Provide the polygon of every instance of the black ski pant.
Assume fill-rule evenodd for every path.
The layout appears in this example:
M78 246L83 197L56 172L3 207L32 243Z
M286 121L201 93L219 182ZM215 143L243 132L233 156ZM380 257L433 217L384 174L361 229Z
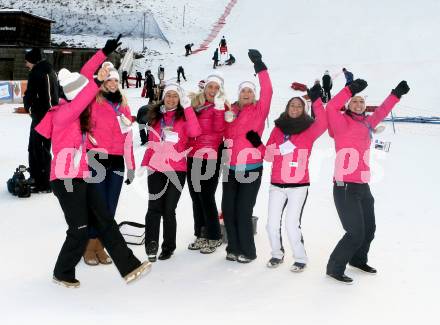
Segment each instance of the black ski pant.
M148 187L149 195L148 208L145 219L146 234L145 237L145 247L147 252L147 246L152 242L159 243L160 225L161 218L163 218L163 241L161 246L163 251L174 251L176 248L176 235L177 229L176 214L176 210L186 178L186 172L179 171L175 172L149 172L148 177Z
M34 179L35 183L34 182L35 186L42 189L46 189L50 188L49 177L50 179L51 155L50 151L51 149L51 140L44 137L37 132L34 128L38 125L39 121L35 120L32 120L30 131L28 147L28 154L30 173L30 177Z
M136 83L135 88L139 88L142 87L142 79L137 78L136 81Z
M330 257L327 267L327 273L338 275L342 275L344 273L347 263L354 265L362 265L367 263L370 245L374 237L376 227L375 223L374 200L368 184L348 183L339 184L334 183L333 194L336 208L343 227L346 232L335 248Z
M219 240L221 237L220 223L218 217L218 211L215 199L215 192L216 192L219 180L220 164L220 159L213 160L201 159L199 158L187 157L188 169L187 179L190 193L193 205L194 229L194 235L198 238L204 238L212 240ZM214 174L208 179L200 180L200 175L211 175L214 171Z
M124 89L124 84L128 89L129 87L129 85L128 78L124 79L123 77L122 82L122 89Z
M180 83L180 77L181 75L186 82L186 78L184 72L180 71L178 71L177 74L177 82Z
M83 254L89 238L88 233L88 224L93 225L99 232L104 246L113 260L115 265L122 276L125 276L136 268L140 266L140 261L134 256L132 251L127 246L114 219L107 212L106 203L100 200L99 194L82 179L70 179L66 181L73 185L73 191L69 191L69 186L66 187L64 180L56 180L51 182L51 186L55 195L58 199L62 209L68 226L67 235L58 257L54 271L54 276L60 280L72 281L75 277L75 267L80 260ZM93 210L94 214L88 214L88 208Z
M256 259L256 250L254 241L252 215L261 182L263 167L248 171L237 171L229 170L229 176L223 179L223 186L222 207L224 222L226 228L228 240L228 244L226 249L227 253L231 253L237 255L243 255L251 259Z

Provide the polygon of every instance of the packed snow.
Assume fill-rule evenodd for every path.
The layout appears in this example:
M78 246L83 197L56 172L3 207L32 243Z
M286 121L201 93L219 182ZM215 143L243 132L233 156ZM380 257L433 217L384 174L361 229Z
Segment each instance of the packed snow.
M373 149L371 187L375 200L377 231L369 256L371 265L378 269L378 275L372 277L347 267L347 275L354 277L354 286L344 286L325 277L325 268L329 255L343 233L333 202L332 185L334 142L326 133L316 142L311 159L311 185L302 220L302 229L310 262L302 274L289 272L292 257L288 243L285 263L277 269L268 269L265 264L271 255L265 228L267 213L270 165L265 165L262 184L254 211L259 218L256 239L258 259L247 265L225 261L224 245L210 256L191 251L186 248L193 239L193 223L191 201L186 185L177 209L178 228L177 249L171 260L155 262L150 274L131 285L126 285L113 265L90 267L81 262L77 265L77 277L81 282L81 289L67 290L52 283L52 269L65 235L66 223L54 194L36 194L27 199L12 197L5 188L0 194L1 217L0 222L0 254L3 262L1 270L0 320L1 324L97 324L141 323L186 324L321 324L415 324L434 323L437 315L439 255L437 237L440 224L437 186L440 182L438 170L440 125L396 124L396 134L390 123L385 123L387 129L377 138L392 142L389 153ZM263 140L267 140L275 119L283 110L287 101L294 93L288 86L294 81L311 84L328 69L334 78L333 95L344 86L344 77L340 70L345 67L369 83L367 103L379 104L400 80L407 80L411 89L394 110L397 116L440 115L437 104L440 100L436 79L440 69L440 46L434 41L440 25L437 15L440 3L434 0L402 1L397 0L358 2L346 0L290 1L239 0L219 35L226 35L230 51L238 60L232 67L219 67L226 80L225 88L230 100L237 99L237 85L244 80L256 80L247 53L248 48L259 48L269 69L274 88L274 96ZM166 79L176 78L176 68L183 64L188 80L182 84L187 90L196 90L198 81L212 72L212 53L219 39L206 51L185 58L183 46L188 40L203 40L209 33L209 28L219 17L228 1L186 1L151 1L164 16L168 9L190 2L197 26L173 30L170 49L149 60L141 59L136 62L138 68L156 70L159 62L165 66ZM4 144L0 157L0 177L4 185L19 163L27 163L27 143L30 121L29 116L13 114L13 105L3 104L0 108L0 134ZM147 208L146 175L138 175L133 184L123 186L116 217L118 222L125 220L143 222ZM140 89L126 90L133 115L147 100L140 97ZM145 149L135 131L135 157L139 165ZM134 246L133 251L142 261L146 258L144 248ZM219 207L221 200L221 184L217 193Z

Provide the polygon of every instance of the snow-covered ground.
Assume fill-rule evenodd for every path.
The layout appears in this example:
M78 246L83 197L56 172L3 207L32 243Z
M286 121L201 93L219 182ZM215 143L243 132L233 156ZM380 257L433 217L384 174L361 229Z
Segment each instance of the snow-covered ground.
M185 249L193 237L191 200L186 186L178 206L178 249L170 260L156 263L148 276L130 286L125 285L113 266L88 267L81 261L77 268L77 277L82 281L80 290L66 290L51 283L52 268L64 237L65 222L56 198L51 194L34 195L28 199L13 198L5 189L0 194L0 254L2 261L0 289L0 323L5 324L108 323L217 324L233 323L370 324L432 324L437 317L438 273L440 266L437 237L440 226L437 185L440 181L438 170L440 126L399 124L394 135L388 123L380 139L393 142L389 153L373 150L372 161L373 180L371 186L376 202L377 233L371 248L370 263L379 269L378 276L369 276L348 268L346 273L355 279L354 286L344 286L325 278L325 266L330 253L343 233L333 204L332 191L333 142L326 133L317 141L311 160L312 185L304 212L302 229L310 262L304 274L294 274L288 271L293 258L287 244L288 259L280 268L271 271L265 267L270 251L264 227L267 212L270 165L265 166L264 178L254 212L259 218L256 240L258 260L246 265L226 261L223 247L213 254L207 256ZM270 71L274 87L274 97L269 120L270 124L262 138L266 140L274 121L292 95L289 85L293 81L311 83L328 69L334 77L334 92L342 88L345 78L339 73L343 66L369 82L367 102L378 104L401 79L407 80L411 90L394 109L397 115L440 115L437 105L440 99L435 78L439 71L440 47L433 41L440 26L437 15L440 4L436 0L404 1L390 0L385 2L377 0L359 3L347 0L328 1L278 0L270 4L262 0L240 0L220 35L225 35L237 62L233 67L220 67L226 79L226 91L232 101L237 97L237 86L242 80L254 79L252 66L247 58L247 48L259 48ZM0 136L5 146L0 155L0 178L4 185L16 166L27 161L27 137L30 122L28 116L11 114L12 105L0 105ZM178 64L185 67L188 81L182 84L188 90L195 90L198 81L210 73L213 48L187 58L181 56L181 48L172 46L170 52L158 57L166 68L166 79L173 77ZM138 176L132 185L123 187L116 217L118 221L127 220L142 222L147 208L146 176ZM137 88L126 91L133 113L145 102ZM214 23L222 9L212 14L200 7L199 15ZM139 163L144 151L135 134L135 155ZM195 39L203 39L209 32L207 26L191 35ZM135 254L145 260L144 247L133 247ZM220 205L221 187L217 193Z

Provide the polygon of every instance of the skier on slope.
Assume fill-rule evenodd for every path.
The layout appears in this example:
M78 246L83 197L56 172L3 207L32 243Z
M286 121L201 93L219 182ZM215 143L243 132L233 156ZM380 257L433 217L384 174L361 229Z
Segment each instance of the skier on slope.
M370 245L374 237L376 227L375 222L374 199L369 187L370 173L369 153L373 130L390 112L399 101L402 95L408 94L409 88L406 81L401 81L397 86L373 114L369 116L365 115L366 106L364 97L358 94L367 87L367 82L361 79L357 79L344 88L328 103L326 108L330 135L334 137L336 153L333 193L335 205L342 225L346 233L339 242L331 254L327 266L327 275L340 282L351 284L353 279L345 275L346 264L371 274L376 274L377 270L367 264ZM343 114L339 108L348 103L347 109Z

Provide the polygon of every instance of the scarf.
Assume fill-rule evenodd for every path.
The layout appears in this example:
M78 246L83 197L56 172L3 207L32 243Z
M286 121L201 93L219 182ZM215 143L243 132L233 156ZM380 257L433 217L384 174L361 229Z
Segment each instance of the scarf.
M275 125L286 135L298 134L304 131L310 127L314 123L314 119L308 115L304 113L300 116L296 118L289 117L287 113L283 112L278 119L274 120Z
M122 101L122 95L120 91L118 89L117 91L113 93L111 92L103 92L103 96L109 101L113 103L121 103Z

